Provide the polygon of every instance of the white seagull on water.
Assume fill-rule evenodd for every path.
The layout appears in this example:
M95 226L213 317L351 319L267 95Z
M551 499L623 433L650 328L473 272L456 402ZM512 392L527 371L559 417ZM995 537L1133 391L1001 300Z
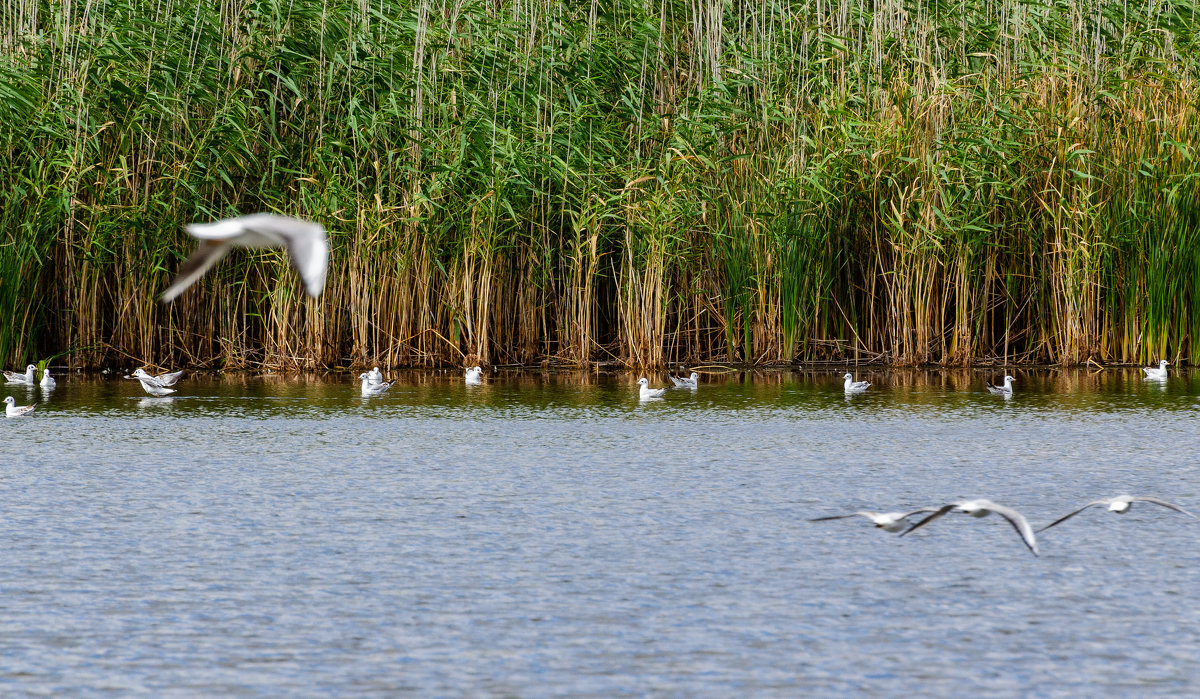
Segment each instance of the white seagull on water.
M994 395L999 395L1009 397L1013 395L1012 381L1015 379L1011 376L1005 375L1002 385L998 386L987 384L986 385L988 392Z
M380 384L384 383L383 376L378 366L375 366L371 371L367 373L367 379L370 384Z
M1167 372L1168 360L1160 360L1158 368L1150 367L1143 367L1142 369L1145 374L1145 379L1158 380L1166 380L1168 377Z
M865 392L871 384L865 381L855 381L851 373L846 373L844 376L844 390L846 394L849 394Z
M22 384L31 386L35 385L36 369L35 365L30 364L26 368L25 373L20 373L8 371L3 372L8 383L15 384Z
M665 394L666 390L665 388L650 389L648 383L648 379L643 377L638 380L639 388L639 399L644 400L656 398L660 398Z
M4 399L6 406L6 418L26 416L34 412L38 404L37 402L27 406L16 406L14 397L9 396Z
M678 378L672 375L668 375L675 387L686 388L698 388L699 374L695 372L691 372L690 376L686 378Z
M482 368L478 366L466 368L464 376L466 385L477 385L482 383Z
M169 388L158 383L152 377L148 379L139 378L138 380L145 391L149 394L156 397L162 397L170 394L176 392L176 389Z
M285 248L292 263L303 279L307 293L314 298L319 296L325 283L329 254L329 247L324 229L320 224L299 219L269 214L253 214L204 224L191 224L186 227L188 234L200 241L197 248L183 264L177 276L160 297L163 302L171 302L221 259L233 247L260 248Z
M148 382L163 388L174 386L186 371L182 370L161 374L154 377L141 368L137 368L132 375L125 377L139 380L143 382Z
M927 507L905 512L878 513L869 511L858 511L850 514L820 517L808 520L814 522L842 519L858 516L871 520L876 528L881 528L889 532L899 532L909 525L907 518L916 514L937 511L937 508Z
M1023 542L1036 557L1038 552L1035 534L1025 517L1016 510L1000 505L985 499L978 499L956 502L945 505L935 511L927 517L914 524L899 536L904 536L921 527L941 517L952 510L979 518L995 513L1001 516L1009 522L1020 536Z
M1047 525L1038 530L1039 533L1059 524L1093 506L1100 505L1107 505L1109 511L1119 514L1126 514L1134 502L1147 502L1171 509L1191 517L1195 518L1196 516L1177 505L1151 496L1137 496L1122 495L1114 497L1092 501Z
M395 382L394 380L390 382L371 383L369 379L369 373L364 372L359 375L361 382L361 396L366 397L380 395L386 392Z
M53 390L56 386L56 380L50 376L49 366L43 372L40 382L40 386L45 390Z

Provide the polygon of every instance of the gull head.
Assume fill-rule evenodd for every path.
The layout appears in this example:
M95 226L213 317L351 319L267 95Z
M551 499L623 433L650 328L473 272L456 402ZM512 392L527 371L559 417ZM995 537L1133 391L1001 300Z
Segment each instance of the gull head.
M361 373L360 373L359 377L360 379L365 381L367 378L368 374L365 372Z
M9 396L4 399L4 401L7 405L12 406L15 404L15 399L11 396Z
M379 368L380 367L376 366L374 368L373 366L372 372L378 373L379 372Z
M696 372L691 372L690 377L689 377L692 382L698 382L699 376L700 375Z
M853 378L852 374L848 373L846 373L843 378L848 381L853 379Z
M647 387L648 385L648 379L644 377L643 377L639 379L638 383L640 386Z
M1163 359L1164 360L1160 360L1159 365L1160 369L1162 369L1168 366L1169 364L1167 360Z
M31 371L36 372L37 369L35 365L31 364L28 364L26 368L26 372L30 372Z
M1013 376L1006 375L1004 378L1004 382L1007 383L1011 383L1015 380Z

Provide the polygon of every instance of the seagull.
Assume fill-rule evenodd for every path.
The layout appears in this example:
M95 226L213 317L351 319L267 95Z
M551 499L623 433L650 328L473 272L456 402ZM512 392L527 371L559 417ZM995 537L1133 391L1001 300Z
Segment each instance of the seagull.
M694 389L698 387L699 374L693 371L688 378L678 378L672 375L668 375L675 387L686 388L690 388Z
M663 397L667 389L663 388L651 389L648 384L648 379L643 377L638 380L639 388L639 399L644 400Z
M985 499L979 499L956 502L945 505L928 516L908 528L899 536L904 536L921 527L941 517L952 510L979 518L995 513L1003 517L1010 523L1020 536L1023 542L1036 556L1038 552L1035 534L1025 517L1016 510L997 504Z
M24 374L7 371L3 372L8 383L15 384L25 384L31 386L35 385L36 366L31 364L26 367Z
M1166 368L1168 365L1168 360L1160 360L1158 368L1150 367L1143 367L1142 369L1145 374L1145 379L1158 380L1167 380L1167 372Z
M286 248L293 265L301 275L308 294L316 299L324 287L329 255L329 248L324 228L318 223L270 214L253 214L204 224L191 224L186 227L188 234L200 241L196 249L183 264L177 276L163 293L160 299L165 303L171 302L215 264L233 247L260 248Z
M376 396L385 393L395 382L394 380L390 382L371 383L369 379L369 373L364 372L359 375L361 382L361 395L364 397Z
M375 366L371 371L367 373L367 379L370 384L380 384L384 383L383 375L380 371L378 366Z
M9 396L4 399L6 406L6 418L26 416L34 412L38 404L37 402L27 406L16 406L14 397Z
M125 378L130 378L137 379L144 382L149 382L161 387L169 387L177 383L184 373L184 370L161 374L157 376L153 376L149 374L143 368L137 368L132 375Z
M860 511L849 514L821 517L808 520L812 522L834 520L860 516L871 520L876 528L881 528L889 532L898 532L908 526L907 518L916 514L937 511L937 508L926 507L907 512L878 513L869 511Z
M1012 383L1015 378L1005 375L1002 386L995 386L990 384L986 384L987 391L994 395L999 395L1009 397L1013 395Z
M1121 495L1114 497L1092 501L1047 525L1038 530L1039 533L1059 524L1093 506L1098 505L1107 505L1109 511L1119 514L1126 514L1134 502L1146 502L1156 504L1195 518L1196 516L1179 506L1154 497Z
M845 393L849 394L865 392L871 384L869 382L861 381L854 381L852 374L846 373L844 377L845 382L844 387Z
M480 366L476 366L465 369L465 383L469 385L477 385L482 383L482 370Z
M39 385L45 390L52 390L56 387L56 383L55 379L51 377L48 366L44 371Z

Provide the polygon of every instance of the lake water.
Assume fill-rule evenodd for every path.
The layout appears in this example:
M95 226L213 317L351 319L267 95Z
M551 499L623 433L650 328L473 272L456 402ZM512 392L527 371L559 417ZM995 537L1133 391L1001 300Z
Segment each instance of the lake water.
M1158 495L1200 514L1200 375L1173 371L1167 384L1144 382L1137 371L1016 371L1017 396L1007 401L984 392L985 372L857 372L876 383L867 394L845 398L838 371L709 374L698 391L673 390L661 401L638 402L634 375L495 372L482 387L466 387L459 372L407 372L386 396L363 400L350 377L192 376L172 399L147 399L136 382L66 376L33 417L0 422L6 452L0 479L0 695L249 695L776 696L1028 694L1043 696L1200 694L1200 521L1144 502L1122 517L1095 507L1039 536L1041 557L1031 555L1004 520L951 514L904 539L856 519L811 523L809 518L864 509L889 511L981 496L1017 508L1039 527L1093 499L1125 493ZM42 393L8 390L24 405Z

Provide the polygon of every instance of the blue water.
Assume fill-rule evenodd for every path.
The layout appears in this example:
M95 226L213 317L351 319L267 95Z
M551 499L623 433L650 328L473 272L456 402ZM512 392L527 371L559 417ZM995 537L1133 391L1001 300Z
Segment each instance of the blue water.
M868 694L1200 695L1200 521L1143 502L1121 517L1096 507L1039 536L1040 558L1032 555L1003 520L950 515L903 539L857 519L810 523L808 518L863 509L889 511L981 496L1017 508L1038 528L1090 500L1125 493L1159 495L1200 514L1200 377L1174 375L1166 385L1148 384L1131 371L1090 372L1017 372L1017 395L1009 401L985 394L981 372L857 372L875 384L867 394L845 398L837 371L709 374L698 392L673 390L661 401L640 403L631 375L496 373L481 387L465 387L456 372L404 373L388 395L364 400L348 377L189 376L174 398L146 399L136 382L66 377L32 417L0 422L5 453L0 478L0 695L742 695L793 696ZM18 387L18 405L42 398Z

